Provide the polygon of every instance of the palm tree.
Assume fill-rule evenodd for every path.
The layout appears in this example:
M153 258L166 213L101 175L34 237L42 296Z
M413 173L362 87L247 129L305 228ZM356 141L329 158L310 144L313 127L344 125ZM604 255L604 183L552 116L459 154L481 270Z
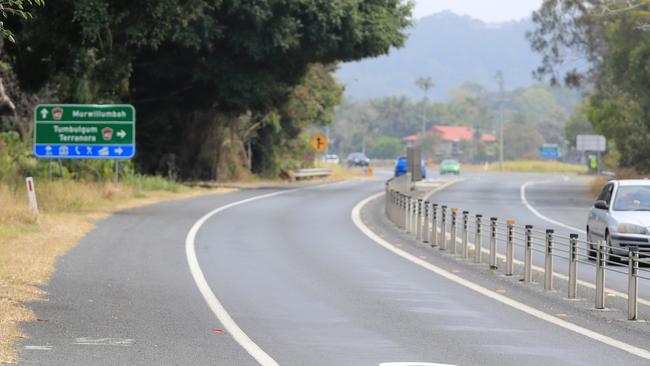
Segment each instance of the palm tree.
M426 135L426 101L427 103L428 90L433 88L434 84L431 77L421 77L416 80L416 84L418 88L422 89L425 93L423 101L422 124L422 135Z

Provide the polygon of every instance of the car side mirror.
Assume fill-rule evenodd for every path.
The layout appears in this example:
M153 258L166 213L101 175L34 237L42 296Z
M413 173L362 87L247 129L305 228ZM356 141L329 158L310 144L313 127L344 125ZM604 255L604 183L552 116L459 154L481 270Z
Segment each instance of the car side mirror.
M595 202L594 207L597 209L608 210L609 208L609 206L607 202L603 200L599 200Z

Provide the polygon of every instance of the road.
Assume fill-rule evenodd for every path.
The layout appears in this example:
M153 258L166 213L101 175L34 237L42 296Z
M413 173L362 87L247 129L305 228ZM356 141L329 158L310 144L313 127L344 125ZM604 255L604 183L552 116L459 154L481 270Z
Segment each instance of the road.
M384 189L382 179L303 187L295 190L270 188L164 203L121 212L99 223L75 249L60 259L48 290L50 301L31 305L40 320L23 326L29 338L20 344L22 364L65 365L378 365L388 362L424 362L457 365L643 365L647 360L526 313L412 263L379 245L360 230L350 215L359 202ZM525 209L508 210L521 205L515 190L522 180L543 180L549 177L476 175L439 193L434 197L473 210L492 210L499 216L521 215L523 220L535 220ZM411 242L382 221L381 200L374 200L361 211L365 226L433 264L446 267L448 261ZM613 328L588 315L577 315L580 325L646 350L650 345L647 338L639 340L635 333ZM566 311L542 295L518 295L514 288L513 295L543 311ZM493 281L468 272L469 281ZM578 210L561 214L579 220ZM493 183L492 178L507 182L506 188Z

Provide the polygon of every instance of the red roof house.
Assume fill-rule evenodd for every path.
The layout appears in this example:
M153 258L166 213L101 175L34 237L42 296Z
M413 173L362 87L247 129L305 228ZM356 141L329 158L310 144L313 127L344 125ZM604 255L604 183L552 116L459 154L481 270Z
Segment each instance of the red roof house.
M496 142L497 138L494 135L486 133L481 136L480 141L486 143L492 143Z
M474 131L471 128L462 126L434 126L428 131L434 134L437 134L441 136L443 141L455 142L464 141L468 141L473 140Z

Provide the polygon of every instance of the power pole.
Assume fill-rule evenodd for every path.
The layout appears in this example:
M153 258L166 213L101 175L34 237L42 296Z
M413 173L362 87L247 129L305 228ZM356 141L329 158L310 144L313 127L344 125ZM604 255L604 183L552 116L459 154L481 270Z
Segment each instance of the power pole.
M504 149L504 139L503 135L504 123L504 79L502 71L498 69L496 76L499 85L500 99L500 105L499 138L499 170L503 173Z
M416 80L416 85L424 91L424 95L422 111L422 135L424 136L426 133L426 105L428 94L429 89L433 88L434 84L431 77L421 77Z

